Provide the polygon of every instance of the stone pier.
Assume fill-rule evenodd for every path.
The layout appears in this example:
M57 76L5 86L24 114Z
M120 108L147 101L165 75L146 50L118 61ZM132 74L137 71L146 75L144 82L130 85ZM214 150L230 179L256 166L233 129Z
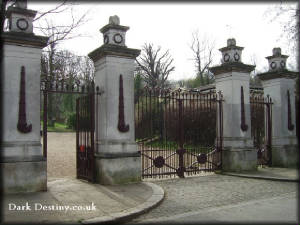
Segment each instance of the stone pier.
M258 76L262 82L264 90L264 95L265 97L269 95L272 99L273 103L272 110L272 166L279 167L297 167L299 164L299 150L296 135L295 101L295 79L300 73L290 71L286 69L286 61L288 57L287 55L281 55L281 48L274 48L272 56L267 57L269 66L269 72L258 74Z
M116 16L109 17L109 23L99 30L103 33L104 44L100 47L89 54L89 57L94 61L95 67L95 83L103 93L100 98L99 103L98 114L99 120L97 126L99 131L96 140L97 150L95 154L96 166L96 181L102 184L118 184L132 182L136 182L141 180L141 161L135 141L134 106L134 62L136 57L140 54L140 50L127 48L125 44L125 35L129 27L120 25L120 19Z
M42 154L40 131L40 62L42 52L42 48L46 46L48 38L34 35L33 30L32 21L36 14L36 11L28 10L26 4L16 4L16 6L10 6L6 13L9 23L9 31L1 34L3 42L2 75L3 89L2 88L3 104L2 133L1 152L1 170L2 174L1 191L8 193L17 192L25 192L42 191L47 190L47 163Z
M224 99L223 106L223 144L224 148L222 154L222 171L229 171L256 170L257 162L257 154L253 146L253 141L251 138L250 102L249 95L249 88L250 72L254 70L255 66L242 63L241 59L243 47L236 46L236 42L235 39L227 39L227 47L221 48L220 50L222 54L222 61L221 65L210 68L210 71L215 74L216 91L222 91Z

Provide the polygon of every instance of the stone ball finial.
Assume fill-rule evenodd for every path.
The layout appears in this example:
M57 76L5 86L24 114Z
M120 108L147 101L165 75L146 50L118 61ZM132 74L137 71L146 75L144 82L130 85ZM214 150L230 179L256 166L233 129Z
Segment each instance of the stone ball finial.
M116 15L112 16L110 16L109 19L109 24L118 25L120 25L120 18Z
M273 51L273 56L280 56L281 54L281 48L273 48L272 53Z
M227 47L232 46L236 46L236 40L233 38L229 39L227 41Z
M15 2L15 6L19 8L27 9L27 0L16 0Z

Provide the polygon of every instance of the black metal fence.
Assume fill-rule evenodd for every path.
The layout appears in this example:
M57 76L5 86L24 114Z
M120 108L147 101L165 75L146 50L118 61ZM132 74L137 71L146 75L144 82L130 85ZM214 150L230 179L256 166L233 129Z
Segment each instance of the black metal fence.
M254 143L254 147L257 149L257 153L258 165L266 165L271 166L272 158L272 150L271 152L272 144L272 99L268 96L265 98L262 90L250 90L250 98L251 120L251 135L253 139Z
M184 91L180 89L173 91L169 90L151 89L145 88L140 94L135 105L135 126L136 138L142 158L142 177L164 177L177 176L182 177L189 175L200 173L202 171L212 171L221 167L222 131L222 97L220 93L215 93L214 89L206 93L202 93L198 91Z

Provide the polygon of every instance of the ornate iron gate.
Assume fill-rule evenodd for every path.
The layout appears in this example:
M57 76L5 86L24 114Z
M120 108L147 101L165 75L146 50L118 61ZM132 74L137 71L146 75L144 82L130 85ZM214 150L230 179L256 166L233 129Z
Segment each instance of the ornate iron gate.
M90 85L85 86L73 85L69 85L63 80L52 82L46 79L41 82L41 91L43 94L43 129L41 133L43 137L43 156L47 159L47 142L48 108L48 98L49 94L74 94L80 96L76 102L76 158L77 178L84 179L93 182L94 180L93 170L94 162L93 158L94 156L93 152L94 152L95 114L95 102L98 103L98 95L100 95L99 87L95 88L93 81Z
M256 91L252 90L250 94L251 118L251 135L254 141L254 146L257 150L258 165L263 165L272 166L272 104L272 100L268 95L265 99L262 91Z
M95 103L94 94L91 94L77 98L76 103L76 160L77 178L84 179L89 181L94 182L95 178L94 177L94 142L95 120Z
M175 91L157 89L153 90L146 88L140 94L136 100L135 111L136 140L138 144L142 159L142 177L156 177L160 178L174 176L184 177L186 175L190 175L197 174L204 171L213 171L221 167L222 133L222 97L220 93L215 93L214 89L206 93L201 93L197 91L183 91L179 89Z

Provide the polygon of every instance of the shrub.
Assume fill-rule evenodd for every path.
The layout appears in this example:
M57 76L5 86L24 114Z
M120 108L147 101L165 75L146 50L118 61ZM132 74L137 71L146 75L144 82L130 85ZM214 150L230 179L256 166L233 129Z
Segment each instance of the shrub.
M76 113L73 112L73 113L68 114L67 119L67 128L72 129L76 129Z

